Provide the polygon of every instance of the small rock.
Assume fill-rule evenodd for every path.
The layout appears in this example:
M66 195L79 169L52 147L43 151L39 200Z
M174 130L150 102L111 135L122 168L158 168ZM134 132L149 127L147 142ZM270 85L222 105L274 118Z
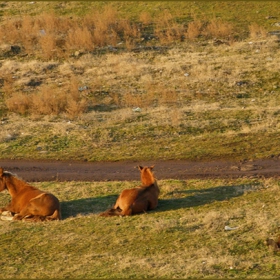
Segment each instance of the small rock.
M89 88L86 86L82 86L84 87L79 87L78 90L81 91L87 90Z
M43 29L39 31L40 33L40 35L45 36L46 34L45 30Z
M239 228L237 227L233 227L225 226L224 230L225 229L227 231L235 230Z
M137 107L136 107L131 110L134 112L141 112L141 108Z
M43 83L41 81L33 79L31 79L27 84L27 86L31 86L34 87L39 86Z
M21 50L21 47L16 45L12 45L11 48L11 52L14 54L19 54Z

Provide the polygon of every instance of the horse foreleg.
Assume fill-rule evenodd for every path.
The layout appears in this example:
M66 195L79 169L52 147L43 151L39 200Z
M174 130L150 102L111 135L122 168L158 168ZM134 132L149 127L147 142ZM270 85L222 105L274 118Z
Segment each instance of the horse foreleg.
M1 220L13 220L13 216L14 217L12 212L8 211L3 211L0 217Z
M31 220L31 219L33 220L35 216L38 216L34 213L37 213L33 210L36 210L31 206L33 205L29 204L27 205L18 213L14 216L14 220L20 220L27 219Z
M0 209L0 214L1 214L6 211L8 211L12 213L15 213L14 209L11 202L6 206L1 208Z
M6 211L9 211L5 208L7 207L2 207L4 208L0 208L0 214L1 214Z
M11 204L10 202L6 207L4 207L0 208L0 219L3 220L13 220L14 216L15 213Z

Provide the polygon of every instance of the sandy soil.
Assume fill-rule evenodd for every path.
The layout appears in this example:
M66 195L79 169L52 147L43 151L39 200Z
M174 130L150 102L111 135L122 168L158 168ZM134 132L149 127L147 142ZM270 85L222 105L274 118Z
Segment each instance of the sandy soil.
M126 181L139 180L139 173L137 169L138 165L148 166L155 165L154 172L158 180L165 179L186 179L197 178L201 179L218 178L237 178L241 177L256 178L262 177L266 178L273 177L280 177L280 158L272 158L270 159L263 159L252 161L241 161L237 162L231 161L211 161L207 162L175 161L131 162L79 162L47 161L23 160L0 160L0 165L5 170L16 174L25 181L33 182L48 181Z

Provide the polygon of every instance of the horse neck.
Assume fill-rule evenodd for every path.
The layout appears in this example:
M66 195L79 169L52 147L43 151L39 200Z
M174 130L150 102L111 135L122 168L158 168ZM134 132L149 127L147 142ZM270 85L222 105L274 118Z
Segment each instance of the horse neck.
M147 172L143 172L141 175L141 181L143 186L149 186L154 184L156 180L153 175L150 171L145 171Z
M15 177L11 175L7 176L6 177L6 186L9 192L12 197L16 195L18 193L23 189L29 186L26 182L22 181Z

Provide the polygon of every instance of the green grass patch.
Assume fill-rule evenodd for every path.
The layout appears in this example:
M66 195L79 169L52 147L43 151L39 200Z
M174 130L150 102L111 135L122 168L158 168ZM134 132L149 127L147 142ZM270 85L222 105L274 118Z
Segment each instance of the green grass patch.
M279 181L271 179L254 179L218 180L191 180L187 181L173 180L158 181L161 190L158 208L148 213L124 218L117 217L111 218L100 217L97 215L112 205L123 188L135 187L139 182L50 182L34 183L38 187L53 193L61 200L63 220L46 223L12 222L2 221L0 230L2 259L0 277L17 279L24 278L135 278L238 278L273 278L279 276L279 254L271 252L264 242L267 237L276 237L278 233L278 206ZM3 191L0 196L0 204L5 205L9 199L9 195ZM225 226L238 227L234 230L225 231Z

